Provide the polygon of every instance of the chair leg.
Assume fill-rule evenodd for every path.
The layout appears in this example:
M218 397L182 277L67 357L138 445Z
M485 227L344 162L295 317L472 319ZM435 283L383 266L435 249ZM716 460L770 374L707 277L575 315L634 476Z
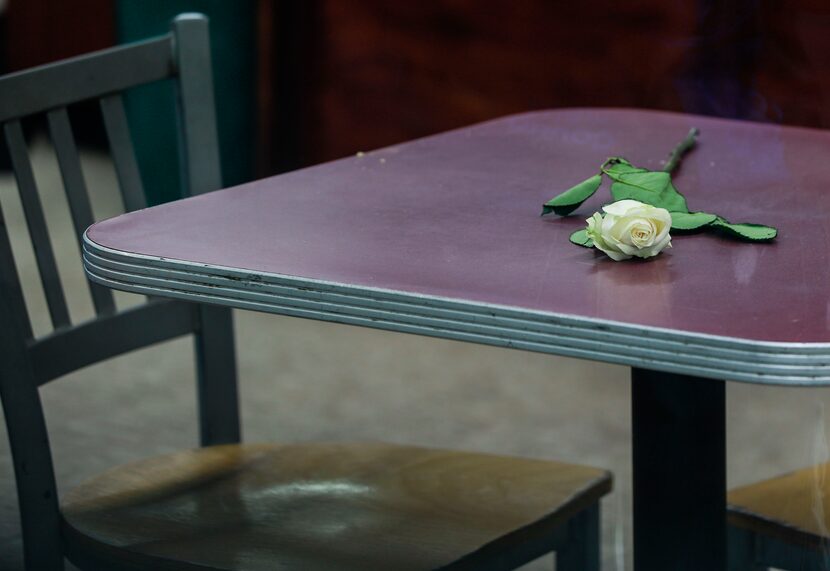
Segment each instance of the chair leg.
M785 542L775 538L756 534L751 531L735 527L728 526L728 571L764 571L771 567L785 571L822 571L830 569L830 554L824 550L816 551Z
M814 550L791 544L772 537L758 536L756 540L757 560L764 564L760 569L771 567L785 571L824 571L830 568L830 559L826 550Z
M599 502L585 509L570 520L568 526L567 541L560 545L556 551L556 571L600 571L600 511Z
M757 561L757 555L755 545L756 539L755 534L750 531L732 526L728 526L727 530L728 542L728 571L758 571L764 568Z

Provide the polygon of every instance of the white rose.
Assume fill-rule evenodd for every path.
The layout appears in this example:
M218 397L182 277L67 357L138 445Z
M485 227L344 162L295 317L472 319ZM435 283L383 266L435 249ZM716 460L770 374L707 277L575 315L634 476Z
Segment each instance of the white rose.
M672 221L671 216L667 210L634 200L621 200L603 207L606 213L604 217L598 212L588 219L587 235L593 240L595 246L616 261L628 259L634 256L644 258L652 257L658 254L666 247L671 247L671 238L669 234Z

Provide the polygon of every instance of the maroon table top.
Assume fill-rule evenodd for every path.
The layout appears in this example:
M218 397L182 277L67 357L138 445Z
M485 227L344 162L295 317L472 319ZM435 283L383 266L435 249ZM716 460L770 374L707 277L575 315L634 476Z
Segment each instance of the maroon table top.
M830 134L821 131L658 112L576 108L517 115L118 217L92 226L86 235L91 242L115 250L168 259L440 297L754 341L830 343L830 225ZM777 226L780 236L771 244L747 244L705 234L675 237L672 248L647 262L614 262L600 253L569 244L568 235L611 198L605 185L570 218L539 217L542 202L595 173L605 158L621 154L638 166L656 168L693 125L701 130L698 147L686 157L674 181L692 209L715 212L735 222L747 221Z

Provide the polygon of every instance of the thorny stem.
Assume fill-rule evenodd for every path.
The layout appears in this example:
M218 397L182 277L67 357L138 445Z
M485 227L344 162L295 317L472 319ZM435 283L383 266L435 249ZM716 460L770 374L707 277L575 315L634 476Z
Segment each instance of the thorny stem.
M664 172L672 172L680 163L684 155L696 145L696 140L699 133L699 129L692 127L686 137L673 149L663 169Z

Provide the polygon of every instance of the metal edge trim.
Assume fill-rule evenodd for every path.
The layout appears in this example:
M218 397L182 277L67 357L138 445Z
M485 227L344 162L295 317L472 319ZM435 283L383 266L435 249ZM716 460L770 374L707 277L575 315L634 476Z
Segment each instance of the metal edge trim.
M94 281L118 289L282 314L521 349L707 377L757 383L819 386L830 384L830 344L807 344L746 341L646 327L484 304L273 274L260 273L117 251L97 244L84 235L84 263L86 271Z
M267 302L277 299L288 305L307 304L327 306L332 313L353 312L386 319L393 311L397 321L410 322L426 319L437 322L448 321L467 324L470 330L493 330L501 336L518 339L561 339L560 344L584 342L612 344L616 346L645 347L656 353L674 353L687 364L703 364L709 360L725 359L734 363L733 369L755 370L755 365L748 369L739 364L746 360L756 361L774 371L795 365L830 371L830 365L820 357L786 354L778 358L774 355L718 348L705 348L662 339L632 340L617 332L588 330L551 323L539 323L532 327L521 321L511 318L497 318L438 308L424 308L410 304L376 300L370 304L369 298L291 288L280 285L257 283L243 289L234 288L236 281L213 276L172 270L148 270L140 266L101 258L87 251L87 263L101 275L150 287L154 285L205 294L215 291L237 291L232 297ZM130 275L130 280L123 279L123 275Z

